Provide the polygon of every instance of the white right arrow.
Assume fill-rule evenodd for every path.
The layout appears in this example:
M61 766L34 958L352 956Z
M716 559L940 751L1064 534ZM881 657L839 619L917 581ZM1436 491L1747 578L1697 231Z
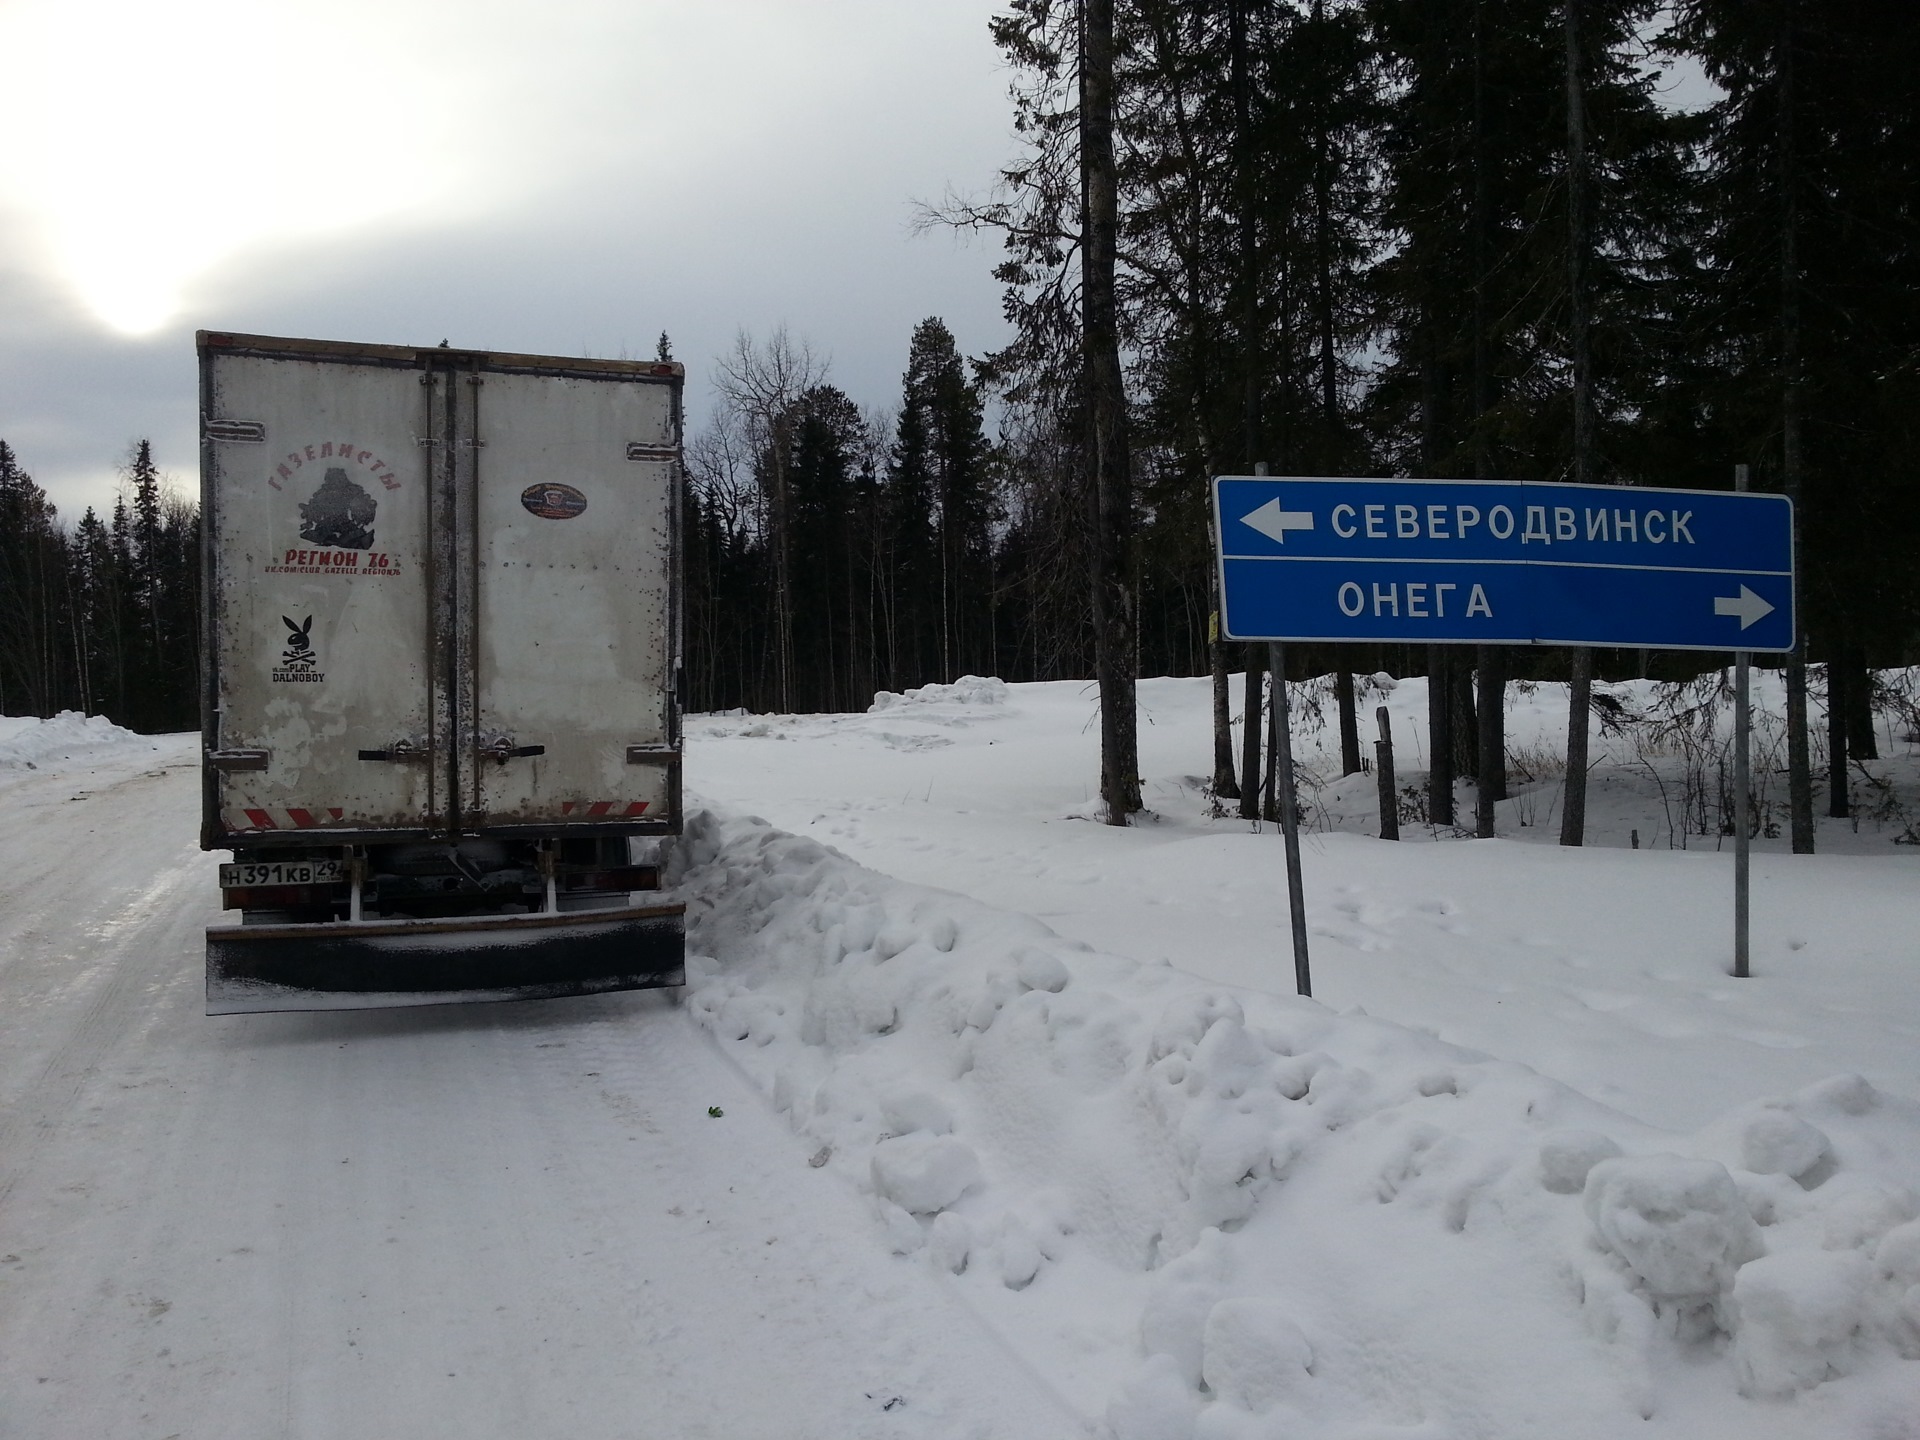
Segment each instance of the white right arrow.
M1740 620L1740 628L1744 630L1774 611L1775 607L1742 583L1738 597L1714 597L1714 612L1716 616L1737 616Z
M1241 517L1241 522L1284 546L1286 533L1290 530L1314 530L1314 517L1312 511L1292 512L1283 510L1277 498L1268 501L1254 511Z

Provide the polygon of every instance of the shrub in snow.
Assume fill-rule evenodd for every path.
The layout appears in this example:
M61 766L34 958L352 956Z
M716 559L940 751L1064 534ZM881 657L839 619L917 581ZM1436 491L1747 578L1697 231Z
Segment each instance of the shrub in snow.
M1540 1146L1540 1174L1543 1187L1554 1194L1582 1194L1591 1170L1601 1161L1619 1157L1622 1152L1620 1146L1609 1137L1591 1131L1559 1131L1547 1137Z
M1846 1352L1861 1319L1862 1302L1872 1277L1871 1264L1857 1252L1805 1250L1769 1256L1742 1266L1734 1283L1731 1302L1735 1336L1733 1354L1742 1392L1756 1398L1782 1398L1842 1372Z
M952 1136L915 1133L883 1140L875 1148L870 1168L876 1192L914 1215L930 1215L947 1209L983 1178L975 1151Z
M1761 1236L1727 1170L1716 1162L1665 1155L1604 1159L1591 1168L1584 1191L1584 1206L1601 1247L1621 1260L1656 1301L1686 1304L1717 1303L1731 1285L1735 1271L1764 1252Z
M1219 1399L1256 1413L1266 1411L1294 1393L1308 1380L1313 1358L1312 1346L1282 1304L1272 1300L1252 1297L1222 1300L1211 1309L1204 1326L1202 1372L1206 1384Z
M1740 1147L1742 1167L1757 1174L1781 1174L1798 1179L1805 1176L1830 1155L1830 1142L1824 1133L1799 1118L1779 1109L1766 1109L1748 1120L1742 1130Z

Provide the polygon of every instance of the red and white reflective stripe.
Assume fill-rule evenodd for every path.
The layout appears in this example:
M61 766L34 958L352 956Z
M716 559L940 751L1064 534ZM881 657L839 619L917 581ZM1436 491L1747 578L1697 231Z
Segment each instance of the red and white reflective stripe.
M344 816L344 809L336 807L321 807L309 808L277 807L273 808L244 808L240 813L245 817L246 825L231 827L237 829L267 830L319 828L340 823Z
M608 818L617 814L617 818L629 818L641 815L648 809L650 801L623 802L606 800L588 802L564 801L561 806L562 816L573 816L577 811L584 812L585 818L594 819Z

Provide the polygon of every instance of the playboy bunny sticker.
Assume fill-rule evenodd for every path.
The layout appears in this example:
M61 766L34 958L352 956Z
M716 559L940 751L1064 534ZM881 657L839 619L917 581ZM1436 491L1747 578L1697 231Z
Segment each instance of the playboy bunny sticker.
M318 656L310 638L313 616L309 615L299 622L283 615L281 619L289 634L278 667L271 673L274 682L302 682L315 683L324 681L324 674L317 670Z

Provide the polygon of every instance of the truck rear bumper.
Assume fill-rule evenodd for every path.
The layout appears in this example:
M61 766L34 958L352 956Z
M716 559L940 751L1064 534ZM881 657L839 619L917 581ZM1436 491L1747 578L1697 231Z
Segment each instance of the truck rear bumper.
M676 904L543 914L302 924L209 927L206 932L207 1014L382 1008L498 1000L551 998L684 984L684 907Z

